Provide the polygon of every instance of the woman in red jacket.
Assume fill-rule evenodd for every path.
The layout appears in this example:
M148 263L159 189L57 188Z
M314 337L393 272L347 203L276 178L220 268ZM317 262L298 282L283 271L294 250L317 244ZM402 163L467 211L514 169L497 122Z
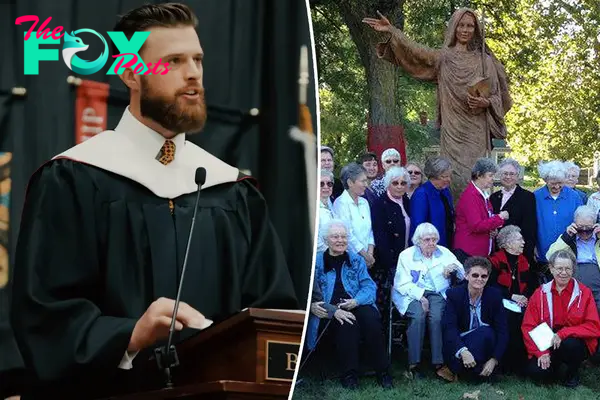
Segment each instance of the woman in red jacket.
M485 257L489 256L493 248L493 239L496 229L501 228L509 217L508 211L502 211L498 214L494 214L492 205L489 199L494 177L497 170L496 164L489 158L479 158L473 167L471 175L472 179L459 199L456 208L456 226L454 247L458 252L457 257L462 263L467 256L480 256Z
M554 279L538 288L530 298L523 320L522 331L525 345L530 359L527 368L528 375L537 381L559 378L566 387L576 387L579 383L579 369L582 362L591 354L595 353L600 335L600 321L594 299L591 290L573 278L574 269L577 265L574 255L569 250L559 250L551 255L549 260L550 270ZM551 328L554 333L551 347L546 350L540 350L529 334L532 330L544 322ZM560 376L561 364L566 366L565 376Z

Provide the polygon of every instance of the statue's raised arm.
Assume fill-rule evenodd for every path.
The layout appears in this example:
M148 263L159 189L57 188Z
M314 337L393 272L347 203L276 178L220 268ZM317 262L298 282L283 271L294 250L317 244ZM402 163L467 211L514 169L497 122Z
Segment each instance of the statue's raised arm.
M437 68L440 55L440 50L426 47L410 39L399 29L391 24L389 20L378 11L379 18L364 18L362 21L373 28L375 31L389 33L390 37L384 42L377 44L377 53L379 57L399 66L405 70L408 74L415 78L423 80L432 81L437 80Z

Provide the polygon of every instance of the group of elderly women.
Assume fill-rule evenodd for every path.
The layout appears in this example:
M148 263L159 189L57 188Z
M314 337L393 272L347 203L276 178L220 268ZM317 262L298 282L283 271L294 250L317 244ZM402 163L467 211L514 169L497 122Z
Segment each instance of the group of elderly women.
M306 340L307 347L313 350L322 335L332 340L342 372L342 385L349 388L358 388L360 349L369 355L380 385L391 388L390 357L385 348L385 320L391 303L407 321L408 366L406 376L415 380L423 376L422 352L427 331L432 363L438 376L450 382L459 377L466 379L495 379L498 372L524 374L540 380L559 380L571 388L579 384L579 371L583 361L597 351L600 328L598 309L600 305L600 249L598 211L593 205L585 206L583 195L567 185L575 173L568 164L555 161L540 166L540 174L547 184L533 193L518 185L523 170L515 160L506 160L497 167L490 159L479 159L472 169L471 181L454 206L449 188L452 172L450 163L440 156L427 160L423 170L428 181L418 180L409 197L407 193L415 181L405 168L399 166L399 154L389 151L382 157L385 173L379 180L360 163L352 163L342 169L340 178L345 190L339 197L332 199L333 175L327 171L321 173L321 203L312 305ZM499 177L502 188L491 195L495 176ZM411 163L412 168L421 174L420 166Z

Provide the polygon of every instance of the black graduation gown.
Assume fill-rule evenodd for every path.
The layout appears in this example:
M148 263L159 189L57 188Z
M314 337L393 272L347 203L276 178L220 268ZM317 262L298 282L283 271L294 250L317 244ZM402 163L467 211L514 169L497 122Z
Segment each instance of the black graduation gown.
M187 194L174 199L174 216L169 213L168 200L156 196L143 186L131 180L95 167L65 159L50 161L33 175L28 188L16 252L12 308L12 322L19 347L26 365L36 378L30 398L94 398L124 391L161 387L163 380L140 367L152 349L139 353L131 370L118 369L137 320L152 302L161 297L175 299L197 193ZM181 299L216 322L247 307L297 309L298 305L281 246L268 217L264 199L248 179L202 189Z
M24 373L23 362L19 353L17 347L12 330L8 323L8 296L7 287L0 290L0 400L15 395L21 392L24 385L25 375Z

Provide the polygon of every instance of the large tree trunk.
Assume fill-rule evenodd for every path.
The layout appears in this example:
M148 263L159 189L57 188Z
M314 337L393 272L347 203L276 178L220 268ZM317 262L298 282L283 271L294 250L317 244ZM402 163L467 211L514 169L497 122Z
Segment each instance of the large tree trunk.
M343 19L358 50L360 58L365 70L369 93L369 107L368 124L369 128L368 141L368 149L380 155L382 151L389 147L393 147L400 151L405 162L405 145L402 124L402 111L396 90L399 73L398 68L392 64L378 58L375 45L386 38L383 34L375 32L367 25L362 22L363 17L377 17L377 9L397 26L403 29L403 15L402 8L405 0L389 1L365 0L347 0L339 3L339 9Z

